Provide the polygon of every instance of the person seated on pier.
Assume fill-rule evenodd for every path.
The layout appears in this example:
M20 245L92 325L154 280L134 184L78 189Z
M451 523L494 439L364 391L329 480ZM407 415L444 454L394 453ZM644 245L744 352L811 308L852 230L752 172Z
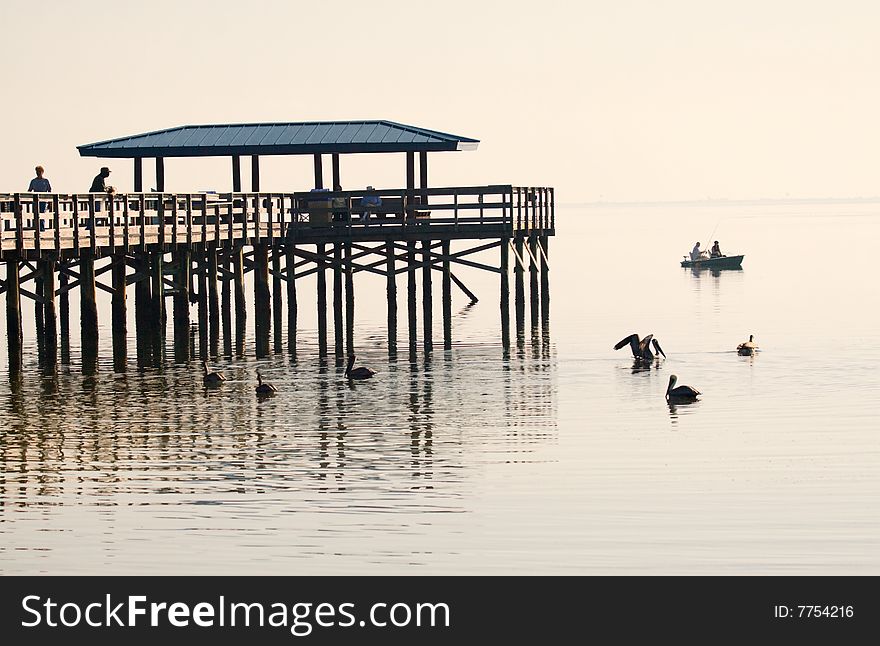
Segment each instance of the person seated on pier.
M361 198L360 205L364 210L362 217L366 222L373 213L370 209L370 207L380 207L382 204L382 200L380 196L376 195L366 195ZM375 190L373 186L367 186L365 190L371 191Z
M333 210L333 221L338 222L346 221L346 212L347 202L346 198L339 196L332 198L331 203ZM335 184L333 188L333 192L340 192L343 190L340 184Z
M112 173L108 167L102 167L98 175L96 175L89 190L90 193L112 193L116 190L111 186L106 185L105 180Z
M720 249L719 242L716 240L710 252L710 257L715 258L722 257L723 255Z

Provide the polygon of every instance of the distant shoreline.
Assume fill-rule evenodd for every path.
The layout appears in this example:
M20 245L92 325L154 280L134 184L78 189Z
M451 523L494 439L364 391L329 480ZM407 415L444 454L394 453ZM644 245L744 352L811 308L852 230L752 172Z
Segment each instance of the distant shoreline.
M726 199L647 201L600 201L578 202L560 202L556 206L571 207L617 207L621 206L630 207L677 206L697 206L701 207L712 206L784 205L813 204L867 204L880 203L880 196L873 197L827 198L773 198L751 199Z

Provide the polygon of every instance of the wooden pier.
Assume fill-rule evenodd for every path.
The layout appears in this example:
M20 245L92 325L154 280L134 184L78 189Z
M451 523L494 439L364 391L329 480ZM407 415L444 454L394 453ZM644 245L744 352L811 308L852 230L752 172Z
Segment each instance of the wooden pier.
M97 369L99 314L95 290L110 292L114 369L124 371L127 364L129 287L133 287L138 365L160 365L164 358L167 303L170 299L175 361L187 361L194 356L193 330L197 331L200 358L219 354L221 338L225 355L243 355L247 319L246 273L252 273L255 351L258 357L285 350L297 353L297 315L305 297L297 281L315 274L319 355L326 356L331 346L337 358L356 352L355 309L356 275L366 271L386 278L388 353L398 352L398 276L405 274L409 350L433 351L434 273L440 273L443 347L452 345L451 295L453 283L473 301L477 299L456 271L465 267L499 274L501 341L505 348L510 344L510 270L514 275L515 329L520 338L525 330L525 274L529 273L530 324L535 329L549 321L549 237L555 234L555 202L553 188L500 185L437 188L427 186L427 149L450 135L418 130L428 143L395 142L394 147L365 150L339 138L331 145L333 186L340 186L339 154L346 152L406 152L406 187L360 191L324 190L322 156L327 144L301 144L288 155L315 150L315 190L285 193L259 191L259 156L252 156L251 192L241 192L240 154L248 147L191 151L182 147L164 149L169 155L232 154L234 191L226 193L164 193L164 158L156 157L156 191L144 192L142 156L134 157L134 193L39 194L29 193L0 194L0 263L6 266L0 289L6 296L10 372L18 373L22 365L22 296L35 302L35 323L41 363L55 365L60 331L61 362L69 363L69 291L79 288L82 370L90 374ZM104 143L80 148L82 154L121 157L132 152ZM328 342L327 273L331 271L333 340ZM498 264L482 262L476 255L496 249ZM420 186L415 186L415 152L419 152ZM140 146L138 155L155 154L159 149ZM381 132L408 128L395 123ZM281 335L287 311L287 339ZM421 282L421 313L417 304ZM460 148L463 137L451 141Z

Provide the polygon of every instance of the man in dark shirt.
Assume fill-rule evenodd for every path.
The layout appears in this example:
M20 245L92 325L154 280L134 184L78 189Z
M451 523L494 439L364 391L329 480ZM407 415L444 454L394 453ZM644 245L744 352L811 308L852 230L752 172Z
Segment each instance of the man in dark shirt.
M89 192L99 192L104 193L108 190L104 180L112 173L108 167L102 167L99 174L94 178Z

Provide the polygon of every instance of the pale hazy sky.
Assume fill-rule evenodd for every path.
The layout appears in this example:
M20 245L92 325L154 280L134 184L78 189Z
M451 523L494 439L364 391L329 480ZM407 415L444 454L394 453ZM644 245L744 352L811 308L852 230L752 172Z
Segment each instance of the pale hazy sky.
M556 186L560 201L880 196L880 2L864 0L745 0L726 2L708 0L541 2L465 0L443 1L302 2L257 0L169 1L1 1L0 69L3 86L0 170L0 193L25 189L36 163L43 164L57 192L85 191L102 162L115 169L111 182L124 191L132 188L131 161L79 158L75 145L184 124L382 118L478 138L479 151L431 155L432 185L506 183ZM167 161L168 190L230 189L229 159ZM343 157L342 175L344 188L402 185L403 156ZM285 190L309 188L311 169L309 158L275 157L262 161L263 189Z

